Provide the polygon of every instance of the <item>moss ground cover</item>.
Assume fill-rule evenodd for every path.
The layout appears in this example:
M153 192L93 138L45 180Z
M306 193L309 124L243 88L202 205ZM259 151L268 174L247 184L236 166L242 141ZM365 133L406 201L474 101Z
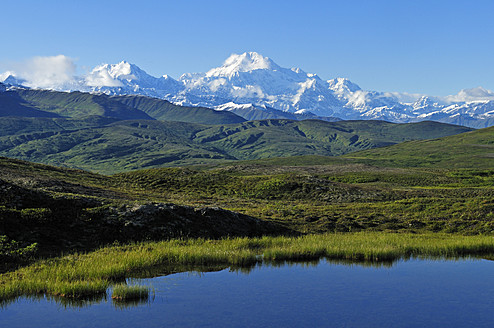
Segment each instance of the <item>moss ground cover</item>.
M367 232L365 233L310 235L299 237L279 237L241 238L217 240L194 239L139 243L131 245L109 247L85 254L75 254L43 261L0 275L0 300L7 300L22 296L45 294L77 298L81 298L106 292L109 286L118 284L126 278L145 274L146 271L160 266L163 273L167 270L174 271L178 268L196 265L210 266L217 265L243 267L262 262L313 260L320 258L375 262L396 260L400 258L419 257L451 257L474 256L494 254L494 236L463 236L447 234L399 234ZM121 291L130 295L139 291Z

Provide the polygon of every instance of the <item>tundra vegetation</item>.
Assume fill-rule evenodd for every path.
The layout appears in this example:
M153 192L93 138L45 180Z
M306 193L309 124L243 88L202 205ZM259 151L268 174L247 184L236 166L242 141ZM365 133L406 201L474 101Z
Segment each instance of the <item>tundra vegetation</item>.
M150 169L103 175L80 170L49 166L0 157L0 254L4 273L0 277L0 298L7 300L23 295L46 294L77 298L106 293L109 288L123 282L126 277L144 275L157 267L183 271L197 265L235 267L250 266L263 261L311 260L321 258L375 262L422 256L489 256L494 253L494 175L492 151L492 128L434 140L408 142L389 147L349 154L342 157L306 156L229 162L208 165Z
M105 293L113 284L112 298L125 300L148 298L149 288L142 286L128 286L122 283L126 278L150 275L154 272L165 273L191 269L195 267L219 266L235 268L244 270L258 263L279 263L285 261L309 261L324 258L335 260L347 260L373 262L389 262L400 258L421 257L441 257L446 258L490 254L494 253L494 242L491 236L457 236L445 234L394 234L379 232L368 232L364 233L308 235L295 237L228 238L219 240L197 239L188 239L153 242L144 242L122 246L111 246L87 253L76 253L64 256L40 261L0 276L0 300L8 301L22 295L34 296L42 294L75 298L83 298Z

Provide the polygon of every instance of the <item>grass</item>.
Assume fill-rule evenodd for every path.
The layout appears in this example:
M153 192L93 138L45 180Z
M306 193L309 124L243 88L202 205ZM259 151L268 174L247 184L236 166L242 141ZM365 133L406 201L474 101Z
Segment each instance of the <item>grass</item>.
M19 259L18 251L37 243L37 256L58 256L61 252L90 251L117 241L121 243L184 237L220 238L229 234L244 221L226 222L217 218L211 221L221 228L213 235L198 224L181 224L173 212L184 218L184 208L177 208L161 215L158 221L150 214L151 224L134 226L128 216L134 206L151 202L180 204L196 207L218 207L257 218L274 225L273 230L280 234L290 230L295 234L300 233L356 232L362 231L411 232L419 233L442 232L461 234L494 234L494 169L385 168L339 162L325 163L322 157L315 161L305 158L285 159L284 163L272 160L204 168L168 168L143 170L107 176L71 169L64 169L4 158L0 158L0 189L9 192L0 192L0 238L7 238L2 248L11 250L8 255L12 260ZM23 258L30 260L28 252L23 252Z
M494 144L493 140L494 132L494 127L490 127L474 131L432 140L412 141L402 143L388 147L358 152L342 156L345 158L367 164L391 167L424 167L449 168L492 169L493 165Z
M144 300L148 298L150 290L148 286L134 285L118 284L113 287L112 292L112 299L124 301L137 300Z
M494 230L493 202L494 192L494 170L456 170L421 168L404 169L338 164L297 166L245 163L211 169L173 168L142 170L112 176L122 187L144 192L147 198L197 206L217 206L281 224L300 232L307 233L372 231L443 232L469 234L492 234Z
M56 295L74 298L82 298L97 294L105 293L109 286L117 284L127 277L138 276L157 267L166 268L172 272L184 267L221 265L240 268L252 266L260 262L307 261L325 258L332 260L345 260L375 262L396 260L401 258L420 257L440 257L451 258L494 254L494 238L490 236L463 236L443 234L406 234L368 233L309 235L301 237L272 237L213 240L197 239L139 243L131 245L109 247L85 254L75 254L53 259L41 261L18 270L0 275L0 300L7 300L22 296L30 296L42 294ZM135 290L117 285L117 295L131 295L144 290L140 289Z

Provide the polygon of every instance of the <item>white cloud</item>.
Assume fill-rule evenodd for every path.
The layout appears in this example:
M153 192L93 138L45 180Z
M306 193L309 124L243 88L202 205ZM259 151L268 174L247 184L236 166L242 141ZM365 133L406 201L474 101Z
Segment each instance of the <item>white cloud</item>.
M120 81L112 77L107 69L109 68L107 64L105 64L97 67L90 72L85 78L87 85L93 87L119 87L124 85Z
M487 101L494 100L494 92L491 91L479 86L479 87L468 89L463 89L459 91L456 95L452 95L444 97L444 100L448 103L460 102L479 101Z
M63 55L58 55L56 56L34 57L24 62L15 64L12 70L16 76L26 80L26 86L36 88L56 89L74 82L76 69L73 59Z

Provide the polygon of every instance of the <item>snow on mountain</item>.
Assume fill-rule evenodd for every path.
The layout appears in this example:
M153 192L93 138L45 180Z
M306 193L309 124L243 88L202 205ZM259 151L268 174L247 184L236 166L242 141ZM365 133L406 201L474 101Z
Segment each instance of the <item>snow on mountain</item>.
M269 58L261 55L255 52L247 52L240 55L235 54L230 56L224 63L221 67L215 68L212 69L205 74L206 77L232 77L237 74L241 72L250 72L256 70L262 69L276 71L282 69Z
M148 74L136 65L123 61L115 65L103 64L94 68L90 73L86 75L83 83L84 87L88 88L93 92L101 92L112 95L125 94L139 94L161 98L171 94L175 94L183 89L183 84L166 75L159 78L154 77Z
M251 104L237 104L233 102L229 102L215 107L214 109L220 111L225 111L242 110L256 108L264 111L266 110L266 106L255 106Z
M0 75L0 80L3 84L8 85L20 87L25 85L27 81L16 76L14 72L8 71L1 74Z
M282 68L271 59L254 52L248 52L241 54L233 54L225 60L223 64L204 73L185 73L177 80L165 75L158 78L150 75L136 65L125 61L115 64L101 64L84 76L69 79L64 83L49 88L56 90L76 90L114 95L127 94L137 94L166 99L177 104L210 107L220 110L230 110L251 117L290 117L296 113L311 117L315 114L319 117L337 117L345 119L379 119L397 122L407 122L428 119L450 122L466 122L471 125L479 120L494 119L494 92L481 87L461 90L458 94L445 97L432 97L424 95L371 91L363 90L356 84L345 78L337 78L325 81L315 74L307 73L299 68ZM16 86L26 85L32 87L37 87L17 77L14 71L0 74L0 82Z
M403 112L407 110L407 106L403 104L392 94L373 91L367 91L363 90L356 84L344 78L337 78L332 80L328 80L329 89L333 91L339 100L347 110L345 113L347 118L359 119L362 116L371 119L379 119L398 120L400 121L409 119L409 115L392 114L396 112Z
M418 116L420 118L426 119L434 117L439 119L446 116L465 115L469 117L481 119L488 118L494 118L494 100L489 101L477 101L465 103L458 103L452 104L448 106L440 108L435 111L430 111Z
M442 102L438 102L438 100L431 97L426 96L422 96L417 100L413 103L411 105L411 112L412 112L414 116L418 116L433 112L440 111L440 109L444 107L444 103Z
M9 71L7 71L3 73L0 73L0 81L2 81L2 83L8 78L12 75L13 75L13 72Z
M395 111L406 111L407 106L399 102L396 98L392 97L380 92L372 91L358 90L354 92L349 94L345 99L346 100L345 107L351 109L360 113L364 113L372 110L376 108L383 108L392 109Z
M212 69L205 73L185 74L179 79L185 86L185 90L169 100L180 103L215 107L227 102L232 102L244 104L248 103L267 106L280 110L291 112L302 110L308 110L315 114L327 116L333 115L341 110L341 105L332 91L328 89L327 84L316 75L306 73L300 69L289 69L280 67L269 58L254 52L250 52L237 55L231 55L220 67Z
M329 89L330 89L336 93L340 99L340 97L345 97L352 93L354 93L362 89L356 84L345 78L337 78L335 79L329 80L327 81Z

